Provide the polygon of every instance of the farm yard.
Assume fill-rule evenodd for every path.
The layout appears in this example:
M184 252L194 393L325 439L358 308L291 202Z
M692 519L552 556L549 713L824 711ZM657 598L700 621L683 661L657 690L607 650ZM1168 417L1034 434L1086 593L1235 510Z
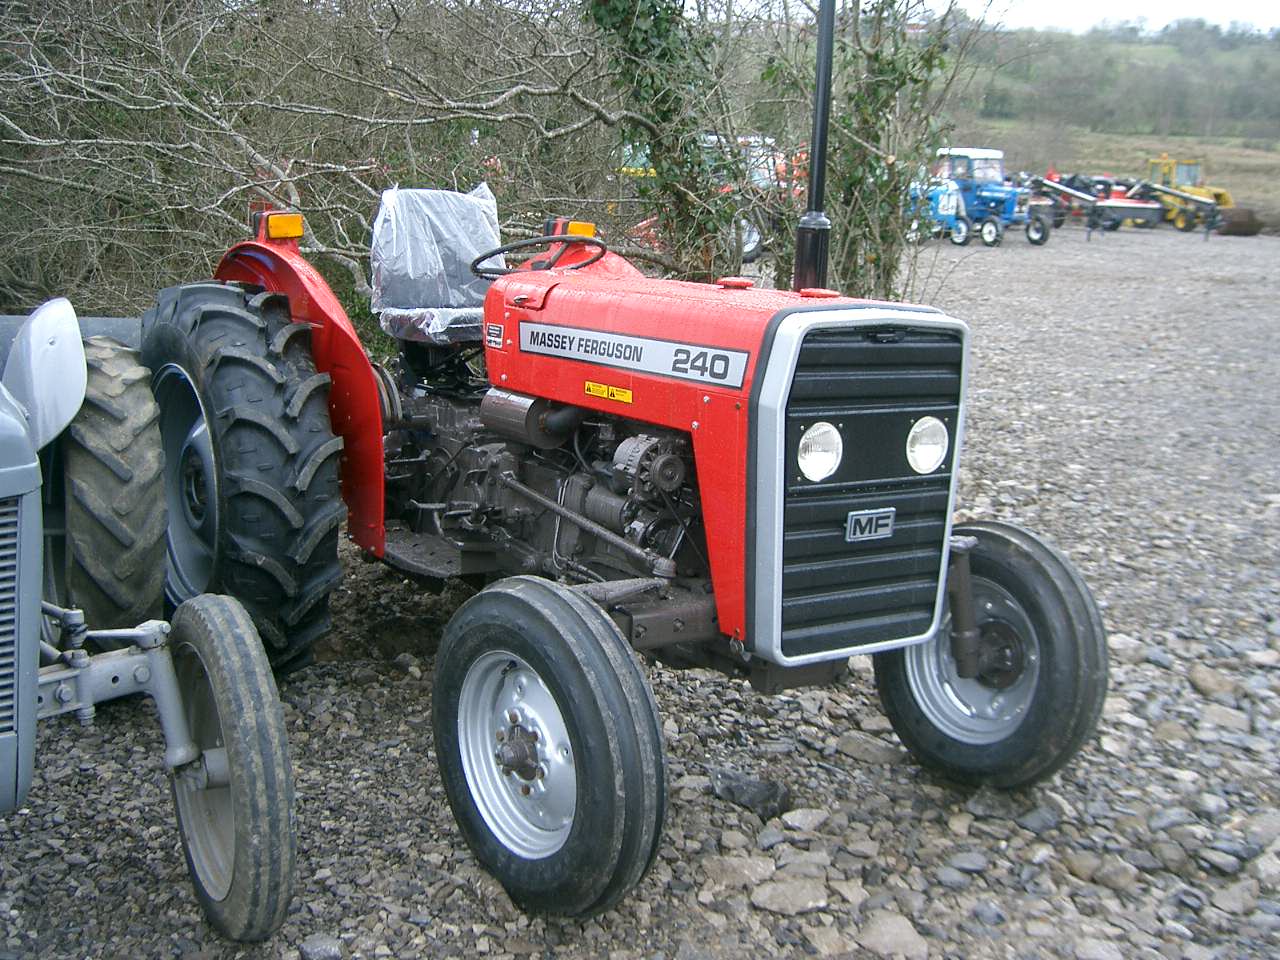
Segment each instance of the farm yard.
M1098 736L1063 771L1041 786L1012 794L962 789L930 777L910 760L883 718L865 657L837 684L766 698L716 674L648 668L663 719L671 797L656 866L619 908L583 923L526 917L469 855L439 785L430 722L434 647L462 588L435 598L346 549L347 578L336 595L336 627L314 666L282 684L298 792L299 892L282 932L262 947L228 945L211 934L192 895L171 817L155 719L128 701L103 708L90 729L68 720L41 726L36 780L26 806L0 823L0 956L351 958L457 956L696 960L745 956L1171 958L1275 957L1280 948L1280 463L1274 451L1280 414L1280 241L1127 230L1092 237L1069 225L1041 249L1012 236L998 249L929 244L920 252L920 298L971 324L973 353L959 516L1014 520L1044 533L1067 552L1097 595L1110 638L1111 686ZM721 797L738 777L771 784L765 816Z

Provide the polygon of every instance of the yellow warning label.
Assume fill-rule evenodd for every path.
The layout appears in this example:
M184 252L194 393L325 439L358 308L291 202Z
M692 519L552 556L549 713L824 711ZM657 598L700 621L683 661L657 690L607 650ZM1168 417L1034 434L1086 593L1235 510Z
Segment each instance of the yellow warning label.
M631 404L633 400L632 390L590 381L584 381L585 395Z

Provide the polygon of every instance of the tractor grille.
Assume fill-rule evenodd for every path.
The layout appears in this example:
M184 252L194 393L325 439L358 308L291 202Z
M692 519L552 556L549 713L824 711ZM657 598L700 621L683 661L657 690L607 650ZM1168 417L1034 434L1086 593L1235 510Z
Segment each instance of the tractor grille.
M12 733L15 729L17 645L17 596L19 561L19 500L15 498L0 499L0 734Z
M801 346L785 413L786 484L783 511L781 651L788 658L861 646L919 635L931 627L939 586L962 386L963 343L959 332L889 327L810 330ZM820 484L801 480L795 459L801 433L819 420L835 424L842 435L844 455L837 473ZM910 470L904 444L913 423L929 414L946 422L951 441L945 461L934 473L922 477ZM851 511L895 509L892 537L848 542L845 522Z

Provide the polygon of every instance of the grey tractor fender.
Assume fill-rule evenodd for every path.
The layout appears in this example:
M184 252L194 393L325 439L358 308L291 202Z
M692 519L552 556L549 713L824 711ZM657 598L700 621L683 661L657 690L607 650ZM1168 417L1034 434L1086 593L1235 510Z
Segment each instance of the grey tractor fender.
M84 399L87 381L87 372L80 328L74 309L66 298L55 298L38 307L17 332L7 356L0 381L13 399L24 408L32 443L37 451L57 437L76 415Z

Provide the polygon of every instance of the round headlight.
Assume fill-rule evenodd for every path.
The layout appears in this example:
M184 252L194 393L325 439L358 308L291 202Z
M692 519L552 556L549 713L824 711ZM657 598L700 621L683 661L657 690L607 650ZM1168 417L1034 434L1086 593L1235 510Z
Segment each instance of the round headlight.
M843 447L841 436L836 427L827 422L817 422L810 427L802 434L799 444L797 457L799 469L808 480L818 482L830 477L838 468L842 459Z
M937 469L944 461L949 448L949 435L945 424L936 417L926 416L917 421L909 432L906 443L906 455L911 468L919 474L928 474Z

